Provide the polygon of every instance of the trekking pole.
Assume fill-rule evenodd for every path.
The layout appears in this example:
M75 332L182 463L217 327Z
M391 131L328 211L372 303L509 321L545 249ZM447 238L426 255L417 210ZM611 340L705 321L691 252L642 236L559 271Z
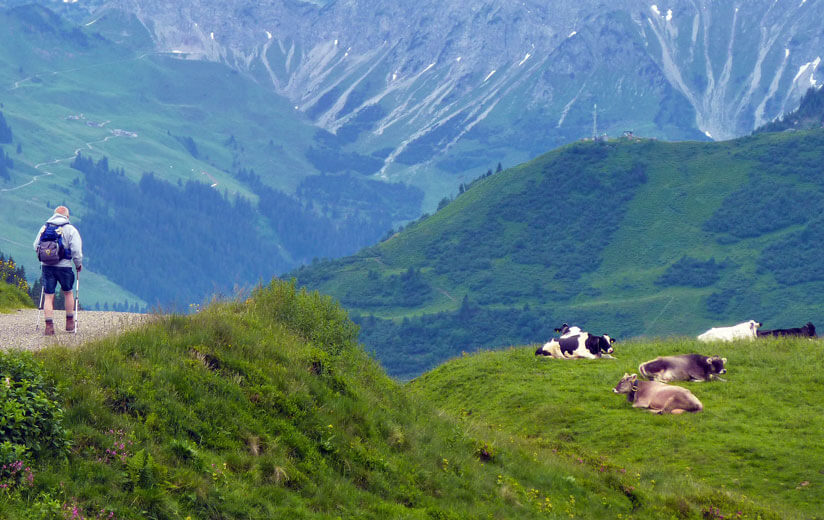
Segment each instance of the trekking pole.
M73 333L77 335L78 324L79 318L78 314L79 304L79 270L76 274L76 285L75 289L74 310L74 318L75 324Z
M40 312L43 308L44 292L44 288L42 276L42 264L41 266L41 289L40 302L38 306L38 311L35 332L39 331L40 317Z

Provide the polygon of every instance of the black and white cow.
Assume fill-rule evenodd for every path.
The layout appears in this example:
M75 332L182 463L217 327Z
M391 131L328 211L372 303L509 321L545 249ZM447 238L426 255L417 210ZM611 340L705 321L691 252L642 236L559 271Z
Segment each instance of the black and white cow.
M559 338L554 338L536 350L535 355L551 356L556 359L576 359L580 358L595 359L603 357L612 357L613 348L612 344L616 341L607 335L596 336L586 332L576 334L563 336Z
M716 355L709 357L698 354L684 354L672 356L658 357L653 360L642 363L639 367L639 371L642 376L648 379L664 383L672 381L696 381L701 382L716 379L722 380L718 375L726 373L725 364L727 360Z
M763 330L757 330L757 336L760 337L771 336L775 337L786 336L798 336L816 338L816 332L815 327L810 321L803 326L798 328Z

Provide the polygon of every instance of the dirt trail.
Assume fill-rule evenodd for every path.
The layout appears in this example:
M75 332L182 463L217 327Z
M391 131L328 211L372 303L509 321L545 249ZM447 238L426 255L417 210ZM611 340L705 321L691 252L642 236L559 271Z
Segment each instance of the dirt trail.
M40 322L37 323L38 309L23 309L6 314L0 312L0 350L20 349L25 350L37 350L51 345L74 346L108 335L118 333L154 319L155 315L121 312L99 311L79 311L77 318L77 334L65 332L65 312L55 311L54 321L55 325L55 335L47 337L43 335L44 323L42 312L40 314Z

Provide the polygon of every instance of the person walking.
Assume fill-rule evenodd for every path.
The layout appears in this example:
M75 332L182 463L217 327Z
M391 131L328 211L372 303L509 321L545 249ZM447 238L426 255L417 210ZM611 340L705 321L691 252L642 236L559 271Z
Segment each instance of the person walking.
M43 308L45 319L44 335L54 335L53 315L56 286L59 283L64 296L66 316L66 331L71 332L75 330L74 311L74 296L73 289L75 281L75 275L72 269L73 263L78 273L82 270L82 240L78 230L69 222L69 209L64 206L59 206L54 210L54 214L38 232L34 242L34 247L41 263L43 292L44 292Z

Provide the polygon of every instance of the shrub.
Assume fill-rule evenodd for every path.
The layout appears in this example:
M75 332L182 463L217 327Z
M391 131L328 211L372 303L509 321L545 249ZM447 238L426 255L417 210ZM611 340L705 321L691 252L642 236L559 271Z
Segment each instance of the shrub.
M311 341L317 346L331 355L336 355L357 345L359 328L349 318L346 311L329 296L322 295L316 291L310 293L305 289L296 290L296 282L293 278L290 282L275 280L268 287L255 289L251 299L254 310L264 316L281 322L294 332Z
M682 258L670 266L656 281L656 285L669 286L707 287L716 283L720 278L723 271L727 266L727 262L721 262L717 263L714 258L704 261L693 258L684 255Z
M702 228L707 231L726 234L734 240L756 237L809 221L810 217L821 213L824 209L824 203L818 190L808 188L798 188L790 184L776 184L774 179L768 179L753 175L744 187L729 195L710 219L703 224ZM727 240L728 236L722 235L718 240Z
M67 439L62 423L63 411L53 384L47 380L42 366L36 362L30 353L0 353L0 411L0 464L7 465L17 462L27 455L34 457L50 454L55 455L61 453L67 446ZM8 476L8 470L2 470L0 477Z

